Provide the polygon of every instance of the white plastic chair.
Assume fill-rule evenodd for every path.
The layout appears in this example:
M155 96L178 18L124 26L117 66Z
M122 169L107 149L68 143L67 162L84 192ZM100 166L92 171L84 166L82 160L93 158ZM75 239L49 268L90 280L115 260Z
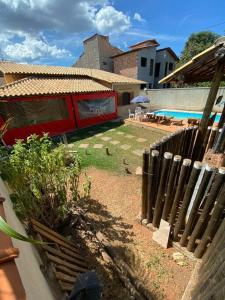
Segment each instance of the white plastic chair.
M131 112L130 108L128 111L129 115L129 120L131 118L135 118L135 113L131 113Z

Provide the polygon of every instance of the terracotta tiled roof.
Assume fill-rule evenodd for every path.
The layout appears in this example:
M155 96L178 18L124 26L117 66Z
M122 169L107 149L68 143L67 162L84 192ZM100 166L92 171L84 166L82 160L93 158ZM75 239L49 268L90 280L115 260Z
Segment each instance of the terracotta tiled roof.
M42 95L61 94L78 93L93 92L110 91L112 90L90 79L65 78L52 78L44 77L46 78L40 77L42 78L34 77L29 77L23 79L4 86L0 88L0 98L23 96Z
M70 67L56 66L36 65L20 64L9 62L0 62L0 71L4 74L16 74L39 75L45 75L76 76L86 76L91 78L100 80L105 81L111 83L123 84L127 83L132 84L141 84L145 82L138 80L126 77L113 73L95 69L81 68Z

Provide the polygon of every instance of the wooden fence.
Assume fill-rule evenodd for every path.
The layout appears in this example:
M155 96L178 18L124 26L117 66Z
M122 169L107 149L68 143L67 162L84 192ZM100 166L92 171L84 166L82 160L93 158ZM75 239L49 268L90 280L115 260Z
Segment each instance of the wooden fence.
M202 263L200 269L198 273L198 278L197 283L194 288L191 294L192 299L199 300L221 299L221 300L225 299L225 247L224 249L225 241L225 220L223 220L211 244L203 258Z
M195 153L193 153L197 131L197 127L190 127L170 136L155 144L150 147L150 151L145 151L143 155L142 206L141 218L145 219L155 227L159 227L161 219L168 221L171 226L171 239L179 242L181 246L185 246L189 251L193 252L196 257L201 258L215 234L224 216L223 214L225 206L225 168L217 169L204 164L198 161L191 160ZM204 151L213 144L210 140L216 137L214 130L207 131L208 139L204 146Z

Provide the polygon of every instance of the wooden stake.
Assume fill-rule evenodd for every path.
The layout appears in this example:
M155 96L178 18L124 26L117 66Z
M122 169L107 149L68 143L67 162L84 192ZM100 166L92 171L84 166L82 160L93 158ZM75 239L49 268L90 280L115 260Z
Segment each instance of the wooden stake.
M152 150L150 158L149 172L148 177L148 183L147 208L147 222L150 223L152 222L153 214L153 208L155 204L155 200L157 188L156 184L157 180L157 168L159 155L159 151L155 150Z
M225 185L224 183L221 191L216 201L216 202L212 215L205 231L201 240L194 253L194 254L197 258L201 258L205 251L210 240L211 241L213 239L215 231L219 226L219 222L220 224L221 217L224 211L225 205Z
M208 197L203 208L203 210L196 224L188 242L187 249L189 251L193 251L196 239L199 238L200 233L201 233L203 228L206 224L206 223L209 219L209 214L212 208L217 196L218 195L222 185L225 183L225 168L220 168L218 173L216 176Z
M188 236L192 233L191 232L194 226L194 222L196 218L198 211L199 206L205 194L205 190L206 190L214 170L214 168L207 165L203 176L197 193L192 207L191 210L190 215L189 215L187 224L185 225L185 229L183 234L180 240L180 245L185 247Z
M157 195L155 208L153 218L153 226L158 227L159 225L162 213L162 211L164 203L164 195L166 183L171 162L173 156L172 153L166 152L165 151L162 167L162 171L160 177L159 187Z
M222 128L225 122L225 104L224 104L222 112L220 118L218 125L219 130L221 128Z
M141 217L142 221L144 219L146 219L147 215L147 200L148 182L148 177L149 159L149 151L147 150L145 150L143 154L143 164L142 171L143 169L142 180L142 204Z
M211 126L208 126L204 140L202 148L201 159L203 158L206 151L206 148L208 143L212 128Z
M176 216L179 205L179 204L182 200L185 187L185 186L190 169L191 164L191 160L189 159L184 159L182 164L178 182L174 199L170 215L169 222L172 227L175 221Z
M208 143L206 151L209 151L207 150L212 149L215 139L216 135L217 135L218 129L217 127L213 127L211 131L211 132Z
M175 155L173 159L173 163L172 164L167 187L165 203L164 205L162 217L165 220L167 220L169 212L170 212L172 205L173 197L174 199L175 187L176 178L178 175L178 169L181 162L182 157L178 155Z
M181 207L174 229L173 236L175 241L178 240L178 235L185 221L185 217L187 212L188 206L190 202L194 189L195 186L202 167L202 163L200 162L195 162L190 176L187 188L185 192L185 193Z

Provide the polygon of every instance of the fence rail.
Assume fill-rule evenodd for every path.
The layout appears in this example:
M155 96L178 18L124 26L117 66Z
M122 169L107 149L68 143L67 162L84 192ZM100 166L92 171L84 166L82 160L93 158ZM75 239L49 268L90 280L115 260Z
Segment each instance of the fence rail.
M155 144L151 145L150 150L146 150L143 155L142 205L142 210L141 215L142 219L147 219L147 223L151 223L155 227L159 227L161 219L168 221L171 226L171 239L179 242L181 246L187 247L187 250L193 252L196 257L201 258L212 240L224 217L225 201L225 168L215 168L198 161L194 161L195 155L194 150L197 133L197 127L189 127L167 137ZM208 127L207 140L201 150L203 155L208 148L212 146L219 133Z

